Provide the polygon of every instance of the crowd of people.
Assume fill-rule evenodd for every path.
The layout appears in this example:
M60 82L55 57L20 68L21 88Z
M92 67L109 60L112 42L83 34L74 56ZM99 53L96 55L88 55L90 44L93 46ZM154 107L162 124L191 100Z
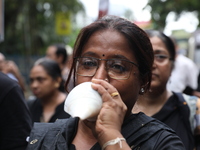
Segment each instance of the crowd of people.
M24 94L25 89L24 80L17 65L12 61L6 59L4 55L0 52L0 117L1 121L0 128L0 149L7 150L77 150L75 149L88 150L138 149L145 150L196 150L200 149L200 95L198 89L198 79L199 71L192 60L187 60L187 64L195 68L195 70L188 67L182 63L183 56L178 56L177 51L177 44L174 38L166 35L163 32L155 30L143 30L129 20L120 17L107 15L101 18L88 25L81 30L74 45L72 57L68 55L65 45L61 44L53 44L46 48L46 56L35 61L30 70L29 76L30 82L30 88L34 96L34 99L25 99ZM76 86L85 82L92 82L92 88L100 94L102 101L102 106L95 120L82 120L78 117L72 117L64 111L64 102L69 92ZM184 73L180 71L183 67Z

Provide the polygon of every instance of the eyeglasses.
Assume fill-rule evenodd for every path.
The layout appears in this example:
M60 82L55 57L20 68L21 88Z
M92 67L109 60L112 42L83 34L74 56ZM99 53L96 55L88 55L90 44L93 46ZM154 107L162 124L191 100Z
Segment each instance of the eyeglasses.
M106 63L106 67L105 67L107 71L110 78L117 79L128 79L132 70L132 67L133 65L137 67L139 66L135 63L127 60L121 59L102 59L90 57L79 57L74 59L76 59L76 73L81 76L86 76L90 77L94 76L96 72L99 67L100 61L105 61Z
M173 59L169 57L169 56L161 54L155 54L154 57L154 61L158 64L162 65L165 64L170 60L171 60Z

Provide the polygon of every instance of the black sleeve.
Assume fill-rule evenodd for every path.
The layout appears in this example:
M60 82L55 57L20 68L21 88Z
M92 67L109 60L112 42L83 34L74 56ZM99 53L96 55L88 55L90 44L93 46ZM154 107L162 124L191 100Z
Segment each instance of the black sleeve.
M154 149L157 150L185 150L185 148L183 144L178 136L174 134L170 134L169 132L165 131L163 131L160 135L158 139Z
M1 93L0 96L0 149L5 150L22 150L26 148L27 144L26 140L27 136L29 136L32 126L32 122L30 117L30 113L27 106L23 93L21 89L18 85L12 84L12 88L11 88L5 93L7 91L0 90L4 92L4 96L2 97ZM10 85L9 85L4 84L5 88L10 87Z
M188 95L193 95L194 89L190 88L192 87L187 86L184 90L183 93L187 94Z

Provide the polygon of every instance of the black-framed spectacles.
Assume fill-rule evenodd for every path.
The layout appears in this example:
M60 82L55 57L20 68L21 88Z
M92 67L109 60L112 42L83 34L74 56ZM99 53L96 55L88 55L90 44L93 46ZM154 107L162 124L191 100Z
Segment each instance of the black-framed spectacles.
M102 59L91 57L78 57L73 59L77 60L76 61L76 73L81 76L86 76L90 77L94 76L96 72L99 67L100 61L106 61L106 66L105 68L107 69L109 77L115 79L128 79L131 73L133 65L134 67L135 65L138 69L138 65L136 63L123 59Z

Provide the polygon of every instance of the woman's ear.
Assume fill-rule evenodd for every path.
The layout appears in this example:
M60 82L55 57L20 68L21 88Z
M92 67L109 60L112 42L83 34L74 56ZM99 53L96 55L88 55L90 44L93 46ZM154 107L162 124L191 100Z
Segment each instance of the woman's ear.
M145 88L143 87L142 86L139 92L140 95L143 95L145 92Z
M54 86L57 88L61 87L60 86L61 81L62 83L62 79L63 78L59 77L55 80L55 82Z
M56 87L54 88L59 88L59 84L60 86L59 82L55 82L54 86Z
M149 82L145 83L147 84L141 86L139 93L141 95L142 95L147 91L149 86Z
M142 78L141 79L141 87L139 93L141 95L142 95L149 89L150 85L149 79L148 79L147 75Z

